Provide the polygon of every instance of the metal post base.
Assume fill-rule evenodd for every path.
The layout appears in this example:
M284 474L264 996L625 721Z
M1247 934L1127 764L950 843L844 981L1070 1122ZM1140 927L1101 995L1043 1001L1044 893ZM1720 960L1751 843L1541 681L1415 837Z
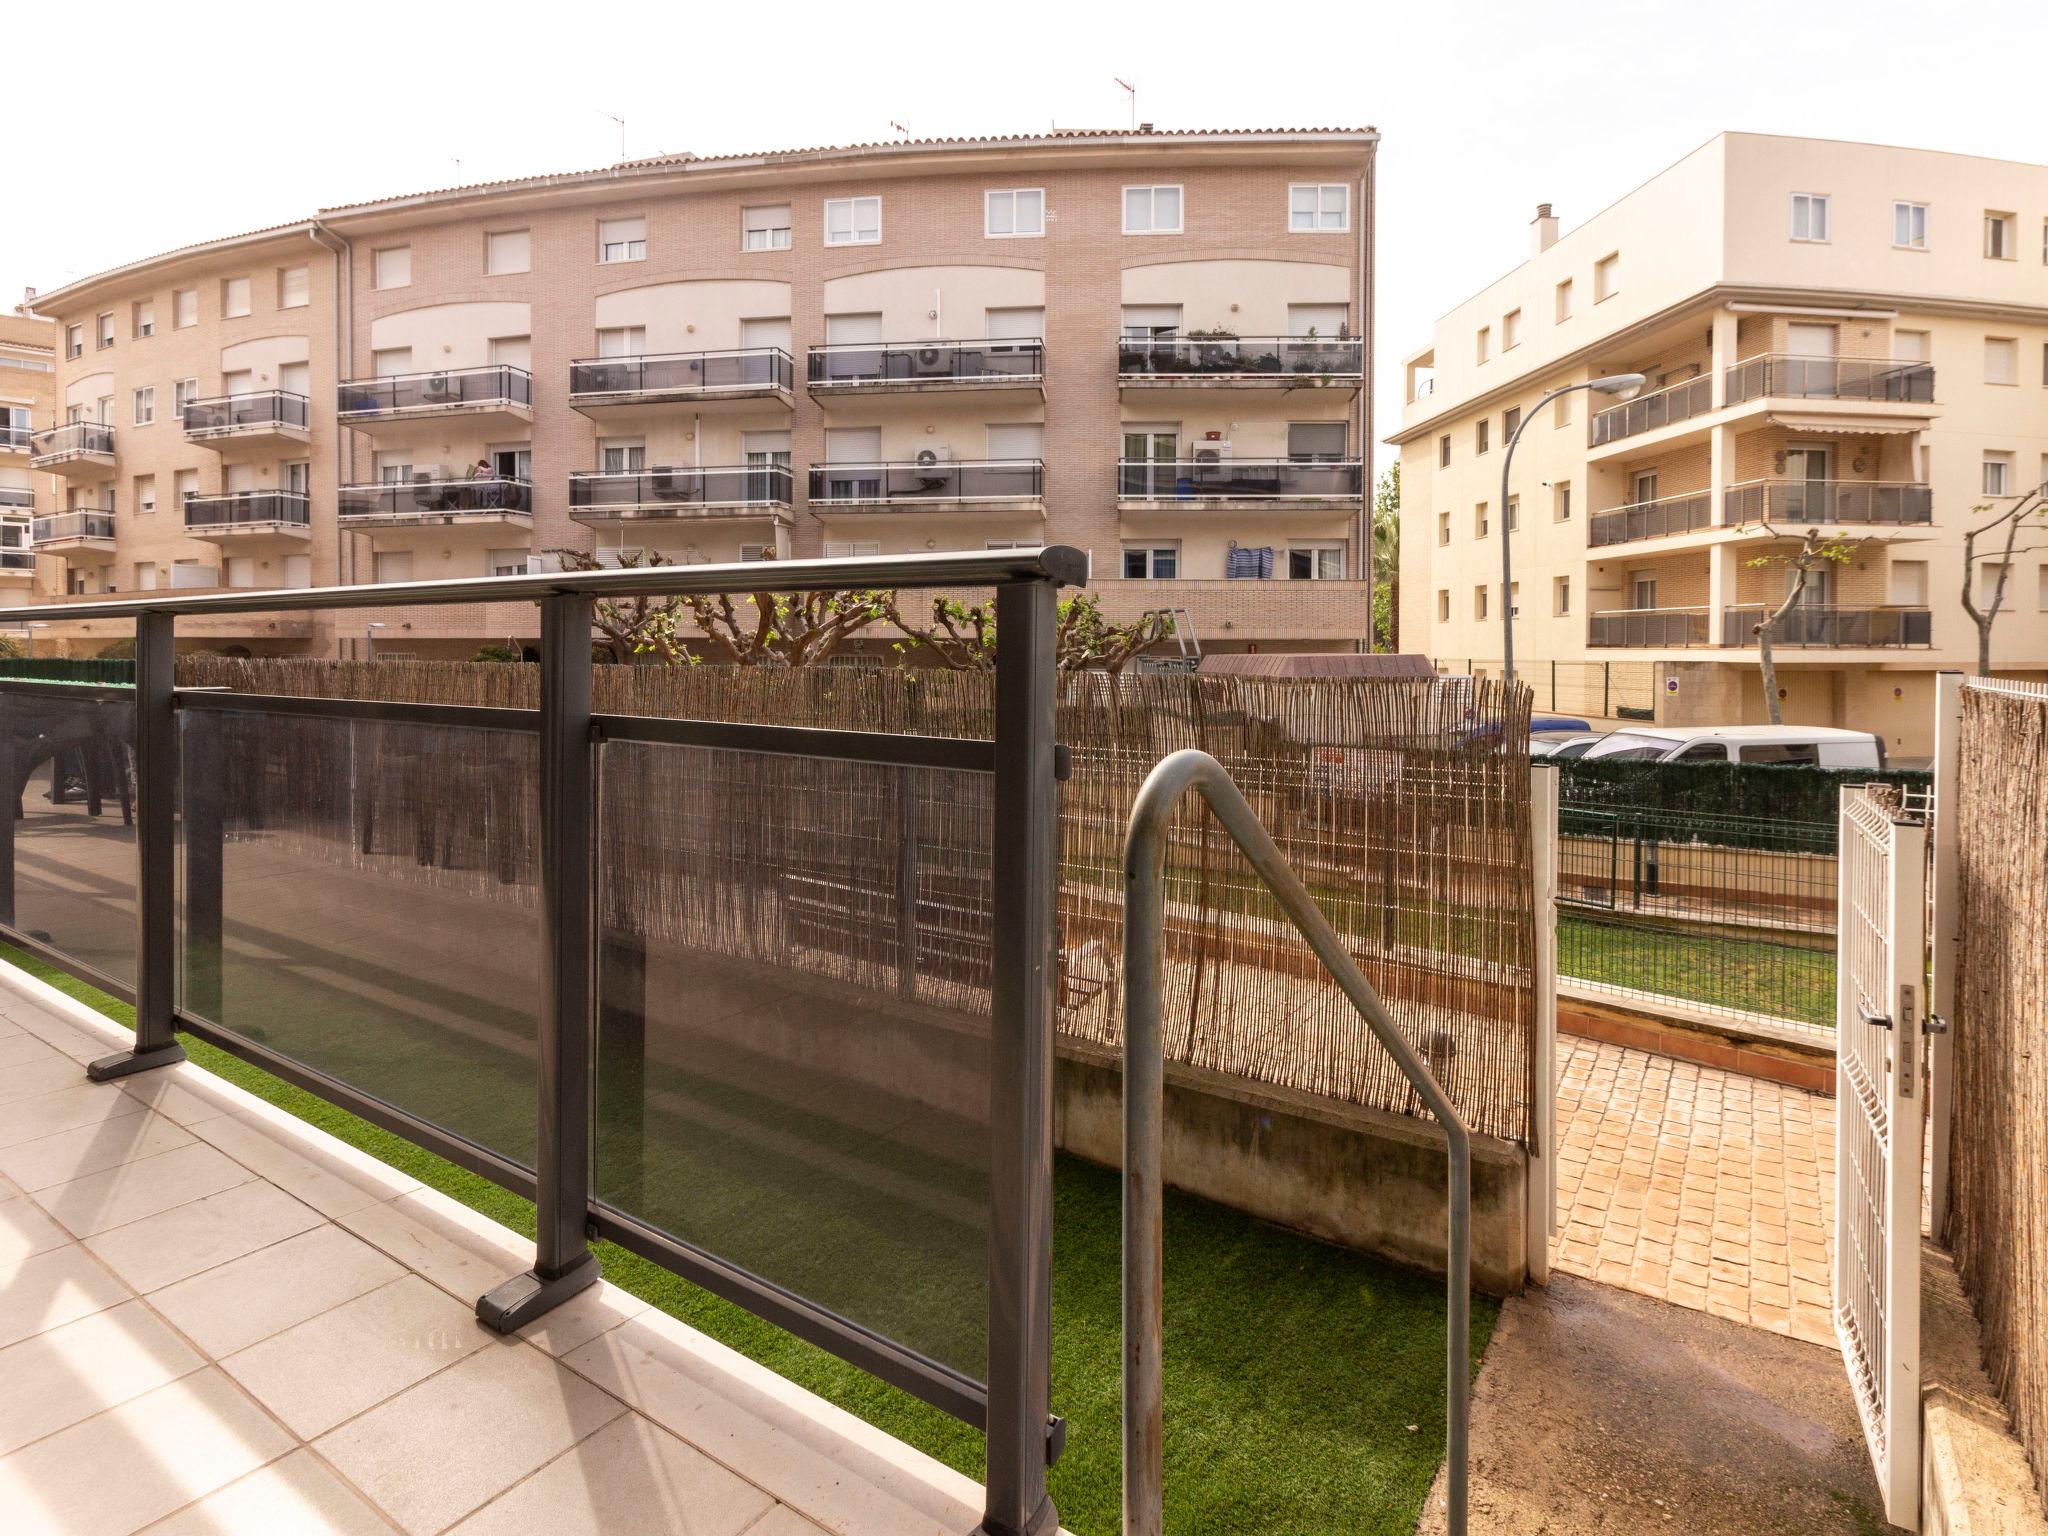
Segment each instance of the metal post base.
M989 1525L986 1521L976 1527L973 1536L1056 1536L1059 1529L1058 1515L1052 1500L1048 1497L1022 1529L1014 1532L1006 1526L999 1528Z
M95 1082L105 1081L132 1074L185 1061L187 1056L183 1046L175 1043L147 1050L133 1050L115 1053L92 1061L86 1068L88 1078Z
M595 1255L585 1252L577 1263L555 1278L546 1280L533 1270L513 1277L476 1301L476 1314L479 1320L499 1333L510 1334L543 1315L597 1281L602 1269Z

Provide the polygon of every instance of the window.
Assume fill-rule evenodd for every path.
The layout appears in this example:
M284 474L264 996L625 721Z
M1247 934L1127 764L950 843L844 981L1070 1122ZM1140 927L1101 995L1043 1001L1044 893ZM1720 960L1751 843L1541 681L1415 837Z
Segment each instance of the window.
M1928 247L1927 204L1900 201L1893 204L1893 245L1898 248L1925 251Z
M1437 596L1437 622L1448 622L1450 615L1450 593L1448 589L1439 589Z
M1987 384L2012 385L2017 383L2017 342L2015 338L1987 337L1984 344L1984 380Z
M225 279L221 284L222 318L242 317L251 314L251 281L246 277Z
M1930 335L1927 331L1894 330L1891 348L1894 360L1924 362L1931 361Z
M645 470L645 440L614 440L600 440L598 446L600 471L607 474L639 474Z
M198 473L196 469L183 469L175 472L174 479L174 492L177 506L181 509L191 500L198 495Z
M985 541L985 548L990 550L1011 549L1039 549L1044 547L1042 539L1027 538L1025 539L994 539ZM880 554L878 541L853 541L857 547L857 551L869 554Z
M880 556L880 540L826 540L823 546L825 558L859 558ZM990 547L1008 547L991 540Z
M486 233L485 270L488 275L498 275L524 273L531 271L531 239L529 230L519 229Z
M824 205L824 242L827 246L838 245L879 243L881 236L881 200L878 196L827 200Z
M186 407L198 398L196 377L174 381L174 413L181 424L184 418Z
M529 371L531 367L531 342L528 336L490 338L488 342L488 357L491 365Z
M1474 516L1474 537L1480 539L1488 537L1490 531L1489 508L1487 502L1481 502L1475 505Z
M791 206L787 204L742 208L742 250L749 251L785 250L791 247Z
M152 424L155 418L154 405L155 391L153 386L137 387L133 393L133 423L138 426Z
M1829 200L1825 195L1794 193L1791 199L1791 222L1790 239L1799 242L1826 242L1828 238L1828 222Z
M985 193L985 235L994 238L1042 237L1044 231L1044 194L1042 189L1016 189L1012 190L990 190Z
M1502 317L1502 350L1506 351L1514 348L1520 344L1522 312L1517 308Z
M1485 621L1488 617L1488 588L1483 584L1474 587L1473 616L1476 621Z
M1439 467L1448 467L1451 461L1452 445L1452 437L1448 434L1442 434L1439 440Z
M597 352L598 358L619 358L640 356L646 352L646 331L644 327L601 328L596 332Z
M1297 462L1339 462L1346 457L1347 423L1339 422L1290 422L1288 429L1288 458Z
M1555 290L1555 302L1554 319L1560 323L1570 319L1573 314L1574 290L1573 280L1567 278L1557 283Z
M387 378L403 375L412 370L412 350L409 346L374 350L372 356L374 377Z
M1490 419L1482 418L1475 423L1475 453L1481 455L1489 452Z
M2003 562L1986 561L1978 565L1976 603L1981 610L1996 612L2003 607L2004 593L2001 589L2006 585L2006 567Z
M1482 365L1489 361L1492 354L1491 327L1482 325L1475 333L1475 354L1476 362Z
M81 324L74 323L66 326L66 359L75 359L83 354L83 328Z
M1437 529L1439 546L1446 546L1450 544L1452 535L1451 524L1451 513L1442 511L1438 514Z
M762 562L775 558L775 546L769 544L751 543L741 543L740 548L740 558L742 562Z
M253 588L256 584L255 558L251 556L228 556L224 563L226 580L225 585L231 588Z
M99 349L110 348L114 343L114 313L106 312L98 316L96 322L96 344Z
M378 584L409 581L412 575L412 555L410 551L382 551L374 554L373 579Z
M1509 495L1506 504L1506 530L1511 533L1519 529L1519 495Z
M1619 253L1612 253L1596 262L1594 270L1594 297L1596 303L1605 301L1619 291Z
M524 548L487 549L486 564L491 575L498 576L523 575L528 571L528 551Z
M1573 516L1572 500L1572 487L1569 481L1560 481L1553 484L1553 519L1558 522L1569 522Z
M1297 184L1289 188L1289 231L1294 232L1343 232L1349 230L1349 187L1344 184Z
M1570 576L1560 576L1553 579L1553 616L1569 616L1571 609Z
M133 503L138 513L146 515L154 512L156 504L155 493L155 478L151 475L140 475L135 477L133 484Z
M2037 611L2048 612L2048 564L2037 566Z
M1127 234L1180 233L1183 228L1182 190L1179 185L1125 187L1124 192L1123 232Z
M2017 250L2016 219L2015 214L1987 211L1984 217L1984 254L1987 259L2016 260Z
M1512 439L1521 424L1522 411L1519 405L1505 409L1502 418L1502 439L1504 443Z
M2005 453L1987 453L1982 460L1982 493L1987 496L2002 497L2009 495L2012 476L2012 455Z
M187 289L173 290L173 322L175 328L188 328L198 324L198 289Z
M1889 602L1894 606L1927 607L1929 586L1929 563L1924 560L1894 560L1889 564L1890 588Z
M412 280L411 250L409 245L378 249L373 252L373 287L378 290L392 289L409 286Z
M138 561L133 565L133 589L140 591L148 591L157 589L158 569L154 562Z
M1153 546L1127 544L1122 549L1124 577L1130 579L1174 579L1178 573L1178 545Z
M137 339L150 337L155 334L156 324L153 301L139 301L132 306L132 333Z
M1576 397L1575 393L1566 393L1558 396L1553 406L1554 417L1553 422L1554 429L1570 425L1573 419L1572 402Z
M305 307L309 304L309 270L305 265L280 268L277 273L277 308L282 309Z
M1335 543L1290 547L1287 553L1287 577L1291 580L1343 580L1345 572L1345 550L1343 545Z

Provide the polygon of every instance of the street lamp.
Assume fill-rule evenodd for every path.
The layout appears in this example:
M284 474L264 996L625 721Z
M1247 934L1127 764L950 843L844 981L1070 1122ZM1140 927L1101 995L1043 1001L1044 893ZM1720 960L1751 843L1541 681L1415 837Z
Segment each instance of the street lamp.
M27 648L26 654L28 659L34 659L35 630L52 627L46 622L32 622L25 625Z
M1632 399L1642 391L1647 379L1640 372L1599 377L1588 382L1569 385L1544 395L1521 420L1507 444L1503 464L1499 513L1501 527L1502 581L1500 596L1503 633L1504 678L1510 685L1514 680L1511 532L1509 521L1509 475L1514 451L1522 434L1546 405L1563 395L1578 390L1587 390L1624 401Z
M368 622L366 626L366 636L365 661L374 661L374 633L389 626L383 622Z

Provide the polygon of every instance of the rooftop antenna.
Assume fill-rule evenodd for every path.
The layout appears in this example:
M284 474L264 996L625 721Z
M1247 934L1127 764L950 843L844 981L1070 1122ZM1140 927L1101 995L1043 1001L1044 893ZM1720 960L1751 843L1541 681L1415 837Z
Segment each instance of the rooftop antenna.
M888 125L906 140L912 139L911 131L906 126L892 119Z
M1130 125L1131 131L1135 132L1137 127L1136 104L1137 86L1115 77L1115 83L1126 92L1129 100Z
M627 156L626 118L598 109L601 115L606 117L618 125L620 134L620 144L619 157L622 162Z

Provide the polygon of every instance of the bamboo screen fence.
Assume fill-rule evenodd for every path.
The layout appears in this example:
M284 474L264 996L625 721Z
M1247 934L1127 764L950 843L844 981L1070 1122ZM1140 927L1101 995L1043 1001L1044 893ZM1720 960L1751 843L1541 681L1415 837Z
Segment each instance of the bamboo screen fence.
M1971 682L1964 687L1957 820L1961 937L1954 1042L1950 1240L1962 1279L1978 1313L1990 1375L2032 1460L2038 1486L2048 1495L2048 852L2048 690L2034 685Z
M1073 674L1061 676L1059 735L1074 761L1062 793L1059 1022L1065 1035L1118 1046L1124 820L1140 783L1161 756L1190 745L1213 753L1231 772L1476 1131L1525 1141L1532 1098L1535 939L1526 743L1530 694L1495 683ZM897 823L907 793L923 839L919 923L958 920L950 963L917 980L920 1003L968 1007L986 979L973 954L986 925L986 870L968 860L956 792L935 779L893 785L860 764L718 762L719 754L636 751L604 767L633 781L622 803L661 810L664 835L638 838L629 820L604 817L602 923L743 958L759 956L805 900L789 872L856 893L874 931L808 946L811 968L856 986L888 986L894 932L878 919L896 877L880 829ZM1168 1057L1225 1074L1391 1112L1422 1114L1408 1087L1206 812L1191 799L1176 820L1169 854ZM799 668L597 667L593 701L600 712L988 738L993 690L987 674L837 666ZM332 837L332 816L302 830L345 857L412 853L419 879L463 883L516 900L531 887L531 796L522 780L477 790L478 767L439 761L431 728L365 724L354 784L377 786L346 849ZM181 656L179 684L254 693L536 707L538 668L526 664L239 659ZM278 748L261 771L278 793L252 792L265 835L287 835L298 808L335 798L308 790L288 732L270 732ZM775 825L734 831L720 778L737 771L754 821L773 803ZM764 800L761 772L781 776ZM432 792L441 775L463 794ZM724 873L706 882L702 858Z

